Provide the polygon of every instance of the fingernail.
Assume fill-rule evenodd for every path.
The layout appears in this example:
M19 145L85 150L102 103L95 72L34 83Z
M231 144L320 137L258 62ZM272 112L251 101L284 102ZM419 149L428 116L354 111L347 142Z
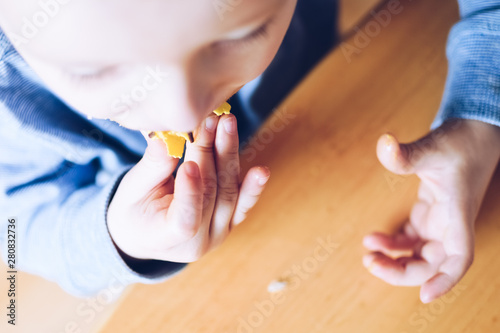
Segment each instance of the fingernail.
M188 175L193 178L199 178L200 176L200 174L198 166L192 163L187 163L185 167Z
M430 295L423 294L425 295L421 295L421 301L425 304L430 303L432 300L430 296Z
M265 185L268 181L270 177L270 171L268 167L262 166L264 167L259 167L263 170L264 176L257 176L258 179L257 180L259 185L261 186Z
M392 144L390 140L388 140L390 139L386 140L385 145L385 147L387 151L391 151L392 147Z
M228 134L232 134L236 132L236 122L234 117L232 116L230 116L224 120L224 124L223 124L225 129Z
M370 270L371 266L373 265L374 259L372 255L367 255L363 256L363 265Z
M378 270L379 266L374 262L367 268L370 273L377 275Z
M391 151L393 148L393 144L396 140L394 136L391 134L386 134L385 137L385 147L387 151Z
M217 122L217 118L214 116L209 116L211 117L206 118L205 123L206 129L210 132L214 132L216 127Z
M265 185L268 181L269 179L269 177L262 177L264 178L259 178L258 180L258 184L261 186Z

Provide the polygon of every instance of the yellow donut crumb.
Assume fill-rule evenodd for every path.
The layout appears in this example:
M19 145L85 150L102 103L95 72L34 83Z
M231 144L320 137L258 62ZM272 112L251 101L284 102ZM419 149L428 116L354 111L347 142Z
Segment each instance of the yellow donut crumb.
M166 145L169 156L177 158L182 158L184 152L184 148L186 141L192 142L192 134L190 133L171 131L159 131L155 132L152 132L151 138L156 139L161 139ZM230 113L231 107L226 101L220 107L213 111L217 116Z
M220 107L213 111L217 116L220 116L224 114L230 114L231 109L231 105L229 103L225 102L220 106Z

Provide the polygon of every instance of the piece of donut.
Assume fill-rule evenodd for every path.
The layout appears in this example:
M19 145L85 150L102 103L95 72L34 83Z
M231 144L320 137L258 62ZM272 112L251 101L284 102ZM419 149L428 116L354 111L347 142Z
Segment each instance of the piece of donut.
M186 141L194 142L194 139L192 133L179 132L173 131L159 131L155 132L151 132L149 135L150 138L155 139L160 139L164 142L167 147L168 152L169 156L177 158L182 158L184 152L184 148ZM216 115L220 116L224 114L230 114L231 106L225 101L220 107L213 111Z

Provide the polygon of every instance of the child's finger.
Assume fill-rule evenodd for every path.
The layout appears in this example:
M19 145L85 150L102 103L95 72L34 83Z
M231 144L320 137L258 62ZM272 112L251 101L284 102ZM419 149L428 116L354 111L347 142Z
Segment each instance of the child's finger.
M266 167L255 167L249 170L241 186L239 196L233 217L231 227L233 227L241 223L246 217L250 209L255 205L264 189L265 185L270 177L270 170Z
M377 157L384 167L390 171L397 174L412 174L422 169L427 163L435 151L435 147L432 145L428 145L426 137L414 142L407 144L400 144L394 136L390 134L385 134L379 138L377 145Z
M439 268L439 272L423 284L420 293L420 298L423 303L428 303L445 294L453 288L461 279L466 273L472 262L472 257L465 255L453 255L448 257L445 261Z
M127 186L126 194L127 199L131 202L142 200L148 193L160 184L165 182L173 173L178 163L178 159L170 157L164 143L160 140L151 140L144 132L148 145L145 153L142 158L124 177L120 185Z
M448 218L451 222L451 226L446 231L442 241L442 248L433 247L427 250L422 249L422 255L429 259L432 257L436 258L440 257L443 259L439 262L438 271L434 276L422 286L420 295L422 302L428 303L446 293L459 282L473 262L474 250L474 234L473 223L468 221L466 214L458 207L449 206L448 209Z
M218 182L217 193L210 231L211 239L211 246L216 246L222 243L227 236L239 193L239 175L240 171L239 154L239 146L236 117L230 114L221 117L219 121L219 125L217 129L215 144L215 156Z
M166 244L173 246L190 239L195 236L201 226L203 203L203 192L200 171L196 163L192 162L186 162L181 165L176 176L174 193L172 202L169 208L166 212L162 233L166 236Z
M372 274L390 284L397 286L418 286L423 284L437 272L437 267L422 259L406 257L395 259L389 257L379 252L376 252L365 255L363 258L363 264L370 272Z
M219 122L218 117L214 115L209 115L204 121L197 131L195 141L193 144L188 143L185 157L185 161L193 161L197 163L200 169L201 174L204 198L204 214L212 215L214 205L217 192L217 180L214 156L214 143L217 127Z
M399 233L394 235L387 235L379 232L375 232L363 238L363 244L368 250L377 252L381 252L389 256L393 257L412 256L415 248L418 242L417 239L410 238L403 233Z

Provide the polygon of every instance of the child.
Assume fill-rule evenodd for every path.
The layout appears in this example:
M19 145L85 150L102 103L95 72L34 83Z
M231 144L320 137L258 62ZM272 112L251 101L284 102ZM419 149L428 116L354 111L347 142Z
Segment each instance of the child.
M20 268L58 282L67 292L82 296L94 294L118 277L128 283L160 283L223 242L233 226L243 221L248 210L255 204L270 174L264 166L253 167L239 183L238 141L249 137L300 78L339 40L334 29L336 2L327 0L184 1L97 1L27 0L15 2L0 0L0 48L1 152L2 224L10 215L18 218ZM377 234L366 237L364 245L374 252L363 259L373 274L393 284L422 285L422 300L428 302L449 290L462 277L473 259L473 221L499 156L500 120L498 97L499 68L494 64L498 56L495 40L500 1L461 1L463 21L457 25L449 41L450 73L442 108L434 125L440 135L430 147L416 143L400 146L392 136L382 136L378 150L380 160L393 172L418 174L422 179L420 202L416 204L405 232L394 237ZM164 130L195 131L196 142L187 145L186 158L173 177L179 160L167 157L164 145L147 137L146 132ZM238 92L230 101L240 124L237 131L234 114L216 118L210 111ZM419 259L391 260L386 254L399 249L415 250ZM459 122L459 127L445 120L453 118L478 119ZM413 159L415 148L421 153Z

